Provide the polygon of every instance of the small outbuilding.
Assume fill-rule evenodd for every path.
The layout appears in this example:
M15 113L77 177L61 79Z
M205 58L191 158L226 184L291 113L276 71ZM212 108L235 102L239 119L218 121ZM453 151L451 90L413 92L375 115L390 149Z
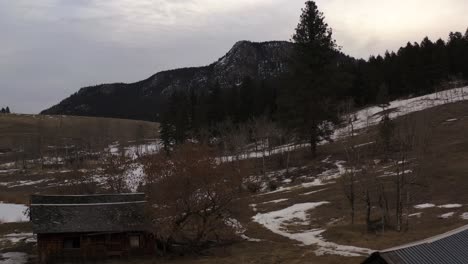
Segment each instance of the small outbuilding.
M468 263L468 226L465 226L458 229L427 239L413 243L373 253L363 264L439 264L443 263L458 264L464 264Z
M149 225L145 215L145 195L141 193L134 194L88 195L35 195L31 196L30 215L34 233L37 234L39 263L70 262L78 262L92 260L103 260L109 258L125 258L153 253L155 249L155 240L149 229Z

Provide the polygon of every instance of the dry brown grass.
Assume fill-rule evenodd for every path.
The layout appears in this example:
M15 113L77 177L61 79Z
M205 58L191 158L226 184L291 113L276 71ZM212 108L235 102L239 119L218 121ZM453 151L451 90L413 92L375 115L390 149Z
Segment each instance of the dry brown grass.
M29 201L29 194L22 191L10 191L3 188L0 188L0 201L2 201L5 203L23 204L27 204Z
M149 138L157 138L158 134L158 123L130 120L106 118L63 116L21 115L12 114L8 115L0 115L0 149L10 148L17 149L21 147L25 148L29 152L36 151L40 144L44 148L50 145L56 145L65 144L64 138L69 142L74 142L66 144L81 144L92 149L97 149L114 141L126 142L131 140Z

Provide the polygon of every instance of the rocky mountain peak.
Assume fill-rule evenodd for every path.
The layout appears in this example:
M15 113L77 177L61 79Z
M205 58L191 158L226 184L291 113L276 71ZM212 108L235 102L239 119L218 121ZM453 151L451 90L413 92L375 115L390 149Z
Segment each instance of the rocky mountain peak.
M222 58L208 66L200 67L177 69L158 73L145 80L136 83L126 84L121 83L101 85L83 88L77 93L64 100L60 103L42 112L42 114L60 114L126 118L153 120L163 109L168 96L175 91L187 91L191 90L202 91L216 82L223 89L239 86L246 77L256 80L265 80L273 78L286 71L288 59L292 50L293 44L285 41L274 41L258 43L247 41L238 41Z

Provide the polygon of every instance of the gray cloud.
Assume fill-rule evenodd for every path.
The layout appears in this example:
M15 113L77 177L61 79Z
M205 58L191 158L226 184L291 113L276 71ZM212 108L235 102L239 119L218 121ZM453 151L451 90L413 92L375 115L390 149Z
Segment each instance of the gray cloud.
M238 40L264 41L269 40L288 40L295 29L304 0L102 0L0 0L0 31L2 35L0 46L0 106L9 104L14 111L30 113L37 112L55 103L84 86L110 82L130 82L143 79L161 70L187 66L195 66L208 64L220 57ZM464 19L468 6L463 0L394 0L390 1L376 0L318 0L319 7L325 12L329 25L334 28L335 36L345 52L354 56L367 58L370 54L382 53L387 49L393 50L409 41L420 41L426 34L433 38L446 37L449 31L462 31L468 26Z

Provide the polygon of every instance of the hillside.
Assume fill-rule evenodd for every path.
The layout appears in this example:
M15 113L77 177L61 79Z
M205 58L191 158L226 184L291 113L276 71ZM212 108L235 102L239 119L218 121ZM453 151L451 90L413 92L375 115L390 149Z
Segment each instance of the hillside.
M244 166L253 168L244 177L245 182L255 182L259 184L259 191L245 194L237 203L232 216L237 234L243 240L223 248L214 248L209 251L209 256L180 258L161 263L198 263L203 264L226 263L359 263L372 250L383 249L432 236L468 223L468 180L465 176L468 162L468 140L465 132L468 128L468 87L390 102L388 109L399 131L414 131L420 139L424 138L425 152L409 151L402 161L401 152L393 151L390 157L384 157L377 141L378 129L377 124L385 112L379 107L372 107L355 111L354 133L351 137L346 127L339 128L334 135L334 142L320 144L317 159L310 159L306 144L280 145L268 150L258 151L248 151L236 157L232 156L221 158L225 162L236 160ZM343 184L348 174L358 165L349 158L349 147L358 150L363 161L372 163L372 180L385 185L387 196L394 197L394 176L402 172L417 180L418 186L413 189L404 216L407 221L407 230L401 233L390 229L383 232L377 227L372 233L367 230L365 219L366 205L360 197L356 205L356 224L350 224L350 207L343 191ZM33 193L54 193L70 189L64 189L64 185L83 176L95 180L98 187L104 187L98 170L92 169L92 163L77 172L69 169L37 168L21 171L0 163L0 200L5 202L2 207L12 211L9 223L21 218L22 206L7 203L23 204L27 203L27 195ZM7 223L0 226L0 247L7 245L20 252L28 252L34 244L27 224ZM371 191L373 207L371 219L379 219L378 192L372 186ZM290 165L287 171L281 161L286 155L290 155ZM129 170L141 173L139 157L134 156L136 167ZM259 165L265 156L267 172L262 174ZM13 236L12 229L25 231ZM390 198L390 212L394 211L394 204ZM359 187L368 180L359 178ZM135 149L131 145L127 150Z
M62 152L68 147L73 146L74 149L85 149L89 151L101 150L116 141L123 142L157 138L159 127L158 123L120 119L87 117L65 116L31 115L0 114L0 160L5 162L17 159L21 156L25 155L30 159L39 157L43 153L55 152L60 148Z
M223 90L240 84L247 77L257 80L269 80L286 71L286 64L292 49L292 43L275 41L270 42L256 43L245 41L240 41L224 56L217 61L207 66L172 70L158 73L145 80L136 83L126 84L122 83L106 84L83 88L57 105L45 110L40 114L53 115L61 114L69 115L111 117L146 120L155 121L164 109L169 95L175 91L179 91L200 93L215 85Z

